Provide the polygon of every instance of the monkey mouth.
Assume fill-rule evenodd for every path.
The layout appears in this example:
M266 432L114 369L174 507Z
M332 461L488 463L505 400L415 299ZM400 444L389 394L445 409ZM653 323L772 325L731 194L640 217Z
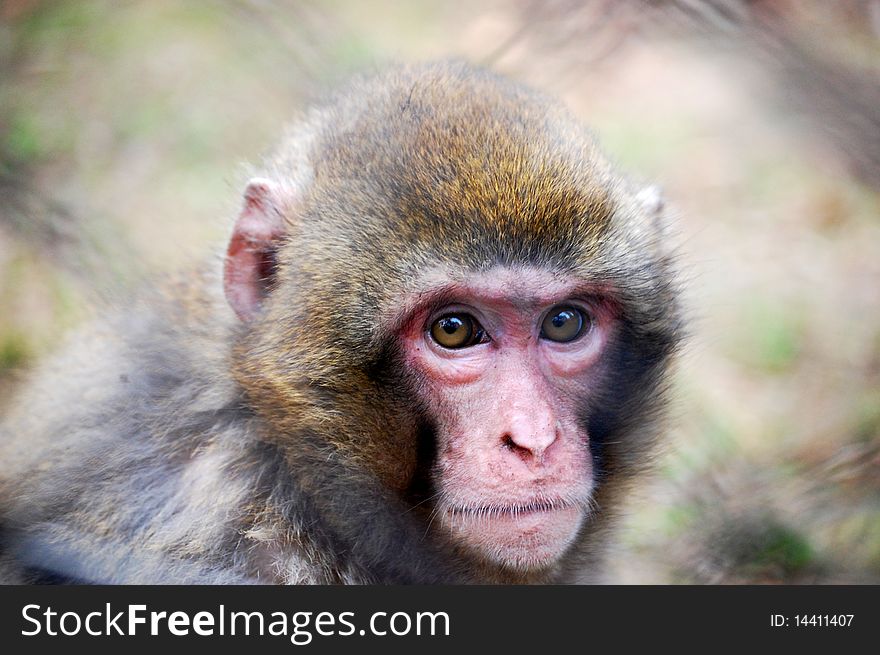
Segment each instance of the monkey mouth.
M533 514L547 513L575 508L575 503L562 499L539 499L520 504L490 504L470 506L466 505L451 505L446 508L448 513L454 517L483 518L514 518L523 517Z
M551 565L565 553L574 540L589 512L588 500L561 497L541 498L515 503L448 504L443 508L442 521L452 536L469 549L477 552L482 557L508 568L524 571L540 569Z

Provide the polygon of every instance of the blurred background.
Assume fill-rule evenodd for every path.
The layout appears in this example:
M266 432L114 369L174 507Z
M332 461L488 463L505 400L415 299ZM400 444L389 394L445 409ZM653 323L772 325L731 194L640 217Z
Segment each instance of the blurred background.
M214 0L210 2L7 0L0 2L0 413L20 377L103 299L126 293L158 271L184 267L220 251L238 204L245 162L255 161L308 99L352 71L371 70L388 61L459 57L491 67L553 94L592 125L606 152L637 180L661 186L668 200L692 317L690 341L675 377L676 397L667 448L631 503L612 558L611 580L626 583L880 583L880 2L872 0L527 0L498 1Z

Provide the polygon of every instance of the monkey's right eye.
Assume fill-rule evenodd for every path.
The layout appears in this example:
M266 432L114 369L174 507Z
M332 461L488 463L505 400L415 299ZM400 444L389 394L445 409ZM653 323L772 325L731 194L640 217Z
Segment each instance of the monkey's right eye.
M487 336L485 331L476 319L465 313L449 314L441 317L434 321L430 329L431 336L436 343L445 348L456 349L468 347L487 341Z

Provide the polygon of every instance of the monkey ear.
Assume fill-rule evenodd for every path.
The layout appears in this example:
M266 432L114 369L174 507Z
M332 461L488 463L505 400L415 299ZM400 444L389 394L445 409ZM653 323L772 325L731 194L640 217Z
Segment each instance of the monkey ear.
M665 202L662 192L659 187L651 185L644 187L636 194L636 198L647 214L653 217L658 217L662 215L665 207Z
M661 189L656 186L652 185L644 187L636 193L636 200L653 224L656 230L661 234L665 232L666 226L666 203Z
M246 322L251 320L258 312L263 300L274 281L277 248L284 234L283 205L280 190L275 182L264 178L255 178L249 181L245 190L242 209L236 221L226 254L224 269L224 289L227 300L240 319Z

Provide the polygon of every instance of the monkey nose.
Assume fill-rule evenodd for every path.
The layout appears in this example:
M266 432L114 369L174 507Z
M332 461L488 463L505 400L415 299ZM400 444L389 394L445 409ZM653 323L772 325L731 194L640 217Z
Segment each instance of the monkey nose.
M552 419L540 421L529 420L516 423L502 435L502 446L516 455L527 464L543 464L546 454L553 444L559 439L561 428L558 421Z

